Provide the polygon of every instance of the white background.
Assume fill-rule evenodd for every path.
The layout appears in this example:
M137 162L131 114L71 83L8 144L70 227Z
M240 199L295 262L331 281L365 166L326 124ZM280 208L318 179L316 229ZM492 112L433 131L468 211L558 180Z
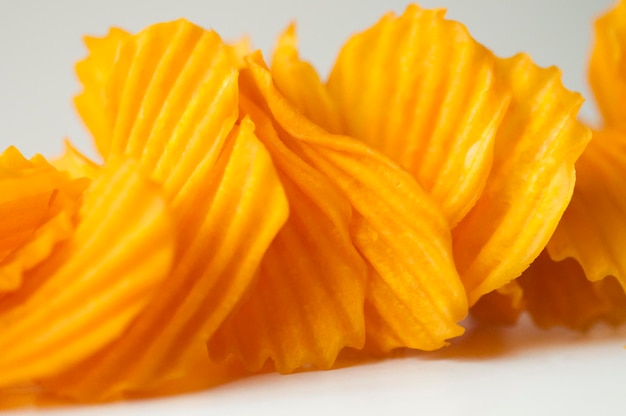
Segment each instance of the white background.
M93 151L86 132L73 110L71 99L80 90L73 71L74 64L86 54L81 40L84 34L104 35L113 24L135 32L154 22L184 17L205 27L215 28L225 39L235 40L246 34L251 35L255 46L269 53L277 36L291 20L298 21L302 56L313 62L323 74L327 74L340 47L350 35L371 25L387 10L402 12L408 3L404 0L375 1L371 0L266 0L262 1L226 0L107 0L97 1L75 0L0 0L0 150L13 143L28 156L38 152L48 155L61 153L63 137L70 137L81 149ZM609 0L425 0L420 3L425 7L447 7L449 17L464 22L475 38L503 57L525 50L542 66L557 65L564 70L564 83L571 89L587 94L586 65L591 39L591 19L613 3ZM591 106L585 105L584 113L592 116Z
M479 353L474 344L477 336L471 334L452 348L433 354L418 353L341 370L298 374L290 376L264 375L241 380L202 393L170 399L73 409L47 410L50 414L242 414L438 414L598 414L626 414L624 387L626 383L626 331L600 327L586 335L565 331L539 331L526 324L489 335L490 354ZM13 143L29 156L37 152L50 156L60 153L64 136L69 138L90 155L95 155L88 137L72 108L71 99L79 90L72 65L86 54L80 37L85 34L103 35L112 24L134 32L154 22L184 17L199 24L216 29L225 39L236 39L245 34L251 35L255 46L270 52L275 38L290 21L297 20L302 54L326 75L340 47L350 34L371 25L387 10L402 12L408 2L396 0L379 1L335 0L297 1L188 0L160 1L109 0L94 2L88 1L0 0L0 150ZM614 2L607 0L470 0L422 0L423 7L447 7L449 17L464 22L474 37L503 57L525 50L542 66L556 65L562 68L565 86L589 96L586 81L586 63L591 43L592 19ZM582 113L586 119L595 119L594 106L587 102ZM40 411L22 410L21 415Z

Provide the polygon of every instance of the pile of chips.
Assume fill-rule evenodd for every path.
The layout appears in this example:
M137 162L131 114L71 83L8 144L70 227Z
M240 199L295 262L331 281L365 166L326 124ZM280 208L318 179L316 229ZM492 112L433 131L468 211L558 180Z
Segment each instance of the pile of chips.
M105 401L141 395L169 394L207 387L230 375L272 369L281 372L331 368L347 347L365 356L383 356L398 348L437 350L465 331L459 323L471 313L481 324L513 323L524 310L542 327L561 325L584 330L600 319L616 325L626 320L626 194L622 189L626 166L626 0L622 3L598 20L589 77L606 125L594 132L576 119L583 97L564 88L557 68L540 68L524 53L503 60L473 39L462 24L444 19L444 11L409 6L401 16L389 14L345 43L327 80L323 82L311 65L299 57L294 26L282 33L269 63L245 42L225 43L218 34L184 20L155 24L134 35L115 28L102 38L86 37L88 56L75 67L84 90L75 98L76 109L91 133L102 161L89 160L69 144L60 159L25 158L13 147L0 154L0 401L18 394L40 400Z

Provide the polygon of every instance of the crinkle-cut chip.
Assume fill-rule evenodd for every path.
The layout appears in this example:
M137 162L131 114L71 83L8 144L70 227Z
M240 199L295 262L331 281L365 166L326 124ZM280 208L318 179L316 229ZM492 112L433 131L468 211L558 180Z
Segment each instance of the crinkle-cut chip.
M579 330L585 330L598 321L603 320L613 324L623 323L626 319L626 295L612 275L598 282L591 282L586 278L582 268L574 259L570 258L557 262L553 261L545 250L517 281L523 289L526 307L536 324L541 327L564 326Z
M64 396L82 400L105 400L118 398L156 386L196 377L198 372L189 375L190 360L196 360L199 348L207 354L206 344L216 329L249 289L263 255L288 216L288 205L277 174L268 153L255 136L253 123L244 119L228 138L212 172L198 192L194 214L180 219L176 227L186 233L179 241L173 268L158 288L154 296L119 339L70 370L42 382L48 388Z
M594 290L605 304L612 305L602 314L602 319L615 327L626 322L626 296L622 287L615 277L611 276L607 276L607 277L597 282L593 282Z
M513 280L500 288L485 295L478 300L470 309L471 316L479 322L483 324L500 325L514 325L525 308L524 297L524 293L517 280Z
M27 385L25 386L20 386L8 388L0 388L0 411L9 411L20 408L31 407L38 404L37 400L40 395L39 389L33 385Z
M72 218L78 209L80 196L89 181L85 179L70 180L65 174L58 171L39 155L27 160L13 146L0 155L0 293L16 290L21 286L24 272L34 267L48 256L56 244L68 238L73 230Z
M322 81L313 66L300 59L297 48L296 26L292 24L279 37L273 56L271 66L271 71L276 87L297 108L308 118L322 127L331 132L339 133L345 130L342 125L342 118L337 104Z
M23 288L0 298L0 387L36 381L65 370L117 339L151 299L160 283L168 276L175 246L174 225L159 190L145 179L133 163L111 161L86 192L75 233L47 259L27 274Z
M213 362L209 359L205 345L196 344L197 347L193 358L185 360L186 368L182 370L183 377L164 380L158 380L150 384L143 386L141 390L130 392L124 398L136 399L153 398L167 395L168 396L204 390L243 378L250 375L250 374L235 357L230 357L222 362Z
M69 140L65 140L64 144L65 148L63 154L50 162L55 168L67 174L72 178L87 178L92 179L97 176L100 166L83 154L73 146Z
M327 83L329 91L340 110L345 130L339 132L362 140L404 167L416 177L425 189L441 206L450 226L456 225L475 203L486 182L491 166L495 135L509 100L507 92L496 77L494 69L494 55L472 38L462 24L444 19L444 10L421 10L417 5L410 5L399 18L389 13L371 28L350 38L340 53Z
M111 112L112 133L110 154L120 154L139 160L142 168L151 173L152 179L163 184L166 193L176 206L181 199L187 204L192 202L214 164L238 116L237 72L226 46L215 32L205 30L185 20L181 20L153 25L128 39L124 44L107 83L107 97Z
M3 261L6 257L19 248L30 238L32 234L45 220L48 210L50 200L54 192L54 188L42 189L36 192L35 187L37 183L31 184L28 177L26 180L10 181L17 182L17 185L29 188L33 191L33 195L15 195L10 201L1 201L0 206L0 261ZM5 197L12 197L6 188L14 188L10 185L6 186L8 181L3 180L0 186L4 192L7 192Z
M235 357L230 357L223 362L216 363L210 361L205 346L194 350L194 356L186 361L185 376L177 379L159 380L152 380L149 384L143 385L140 389L131 391L124 395L123 399L131 400L153 398L195 392L238 380L250 375L249 371L245 369ZM66 407L70 404L77 404L76 400L70 399L47 388L50 382L46 380L42 383L30 383L8 388L0 388L0 411L36 406L46 408L62 406ZM271 368L265 368L263 372L269 372ZM103 403L92 400L88 403Z
M553 67L545 69L537 67L527 56L521 54L511 58L498 60L497 74L512 90L512 102L497 133L494 151L494 164L483 193L473 208L453 231L453 246L457 266L472 305L482 296L518 277L540 253L547 243L571 198L575 180L574 164L590 139L591 132L575 119L583 97L566 89L561 85L559 69Z
M247 368L256 372L271 357L278 372L287 373L304 366L327 369L332 366L340 350L347 346L362 348L365 337L363 310L367 272L367 267L352 243L349 228L352 214L349 202L331 181L301 158L302 153L293 139L278 136L270 118L243 94L241 99L241 111L254 121L259 138L268 149L277 168L289 202L290 210L289 219L279 232L263 257L256 286L252 288L246 301L224 322L211 341L210 350L213 357L220 360L230 354L238 356Z
M18 289L21 285L25 272L34 268L40 263L50 256L55 247L60 243L68 239L72 236L75 226L73 219L74 209L69 209L60 212L32 232L30 238L17 250L8 255L0 264L0 293L13 291Z
M241 69L245 67L245 57L250 54L253 50L253 48L251 40L248 36L244 36L238 40L227 44L227 51L230 56L232 64L238 69Z
M626 178L626 133L610 130L606 130L593 133L594 138L576 164L577 178L573 198L558 226L547 247L551 257L558 261L572 256L580 263L588 279L592 281L598 281L609 275L615 276L624 288L626 288L626 194L624 190L624 178Z
M101 38L97 37L85 36L84 41L88 51L88 56L76 64L76 74L83 88L82 92L74 98L75 108L93 137L97 148L101 155L106 156L108 155L112 130L109 120L107 98L105 92L105 87L113 67L118 57L123 44L131 35L120 28L111 28L108 34Z
M464 330L456 323L467 314L467 299L452 259L449 227L437 205L424 191L408 172L360 141L346 136L330 134L305 118L276 89L259 53L248 58L249 68L240 74L243 91L256 100L272 117L280 138L286 146L299 149L302 159L323 174L343 192L353 209L350 231L354 245L369 265L370 275L366 296L366 342L370 350L385 351L398 347L406 347L429 350L444 346L446 339L460 335Z
M142 168L161 184L179 223L179 235L175 268L161 294L127 332L124 339L87 361L80 367L62 376L55 386L63 386L64 394L79 398L99 397L107 398L138 390L151 383L184 378L187 349L204 345L222 321L239 302L253 280L261 257L286 219L288 210L285 196L269 156L254 135L251 120L241 120L241 127L233 128L238 116L237 70L230 50L215 32L206 31L184 20L149 26L125 42L107 85L107 96L111 104L113 132L110 155L121 154L138 160ZM148 341L149 353L136 349Z
M590 60L589 73L590 84L606 126L626 131L626 105L624 105L626 94L626 1L622 0L617 3L615 8L598 19L595 23L595 40Z
M162 185L175 213L180 218L188 218L197 213L199 220L206 214L195 209L196 200L212 174L212 170L238 117L238 101L237 70L228 47L215 32L205 30L181 18L175 21L153 25L128 38L121 48L105 86L112 134L109 155L122 155L138 160L145 172L150 172L151 178ZM188 232L189 228L183 230L183 238Z

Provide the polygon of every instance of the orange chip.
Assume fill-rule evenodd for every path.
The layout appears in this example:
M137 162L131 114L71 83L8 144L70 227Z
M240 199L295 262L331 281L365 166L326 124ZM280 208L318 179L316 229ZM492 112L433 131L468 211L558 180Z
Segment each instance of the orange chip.
M20 290L4 297L0 301L0 367L0 386L34 382L68 368L118 338L153 296L155 290L168 274L174 251L174 233L172 220L157 189L138 173L136 166L128 163L111 163L89 189L81 209L79 224L71 238L50 257L27 274L28 284Z
M482 296L518 277L543 250L570 200L575 182L574 164L590 139L590 131L575 119L583 97L565 89L561 83L559 70L553 67L546 69L539 68L524 54L498 61L498 74L510 87L513 94L511 104L497 133L493 166L485 188L475 206L453 231L453 240L456 263L468 293L470 304L474 303Z
M108 34L102 38L86 36L84 40L89 53L88 57L76 64L76 74L83 87L83 91L74 98L75 107L94 139L96 147L102 156L106 157L109 151L112 128L110 121L108 97L106 95L106 85L113 67L119 55L121 46L131 35L120 28L111 28Z
M564 326L579 330L585 330L598 321L603 320L613 324L618 324L626 321L626 295L617 282L612 276L596 282L592 282L587 279L580 265L573 259L569 258L559 262L553 261L545 251L541 255L522 276L518 281L523 290L526 306L535 323L540 327Z
M413 178L403 169L361 142L350 137L330 134L303 117L275 88L269 71L257 53L248 58L249 68L240 74L242 89L245 94L253 98L272 118L283 144L302 155L302 159L325 176L345 195L353 210L349 228L352 242L369 266L370 275L366 297L366 329L368 348L377 351L384 351L403 346L422 349L435 349L445 345L447 339L461 334L464 330L455 324L467 314L466 298L451 258L449 228L436 205Z
M251 122L243 122L241 127L234 130L226 148L217 161L212 177L205 185L202 196L197 199L195 222L178 222L178 227L190 228L186 240L180 241L173 267L153 298L126 331L124 336L71 370L44 382L52 390L80 400L109 399L122 397L133 392L149 390L149 386L197 377L197 372L189 373L189 360L197 360L198 349L206 350L205 344L225 317L238 303L251 284L261 258L287 216L287 204L269 156L253 134ZM257 209L262 204L267 210Z
M297 108L308 118L327 130L336 133L344 133L342 117L338 106L312 65L300 59L297 48L297 41L295 25L291 24L279 38L273 56L271 64L271 73L277 89Z
M494 71L494 57L488 50L471 38L465 27L457 22L446 20L442 10L424 10L412 4L399 18L389 13L372 27L350 38L341 51L328 79L328 90L337 103L345 128L342 132L359 139L379 150L410 171L441 206L451 226L456 225L476 202L490 172L495 134L508 103L507 91L500 85Z
M65 140L65 151L61 156L51 161L51 164L59 170L67 174L73 178L87 178L92 179L98 175L98 171L100 167L97 163L93 161L76 149L69 140Z
M160 186L177 224L177 246L173 268L153 301L148 303L121 339L94 355L83 360L80 365L44 382L52 391L82 400L115 398L179 380L198 376L188 372L191 360L197 360L198 351L203 348L225 318L239 303L254 282L259 263L268 246L286 220L288 209L283 189L269 156L256 137L253 122L244 118L236 125L238 110L237 69L231 51L215 32L207 31L184 20L153 25L125 40L111 70L106 90L112 133L105 166L113 159L120 156L136 160L143 171Z
M615 276L624 288L626 285L626 195L623 191L623 183L626 176L626 134L618 131L607 130L600 132L594 132L594 138L577 163L577 179L574 196L548 246L548 250L552 258L558 261L570 257L575 258L581 265L588 279L592 281L598 281L609 275Z
M276 85L300 112L329 131L349 134L380 150L408 169L440 205L453 231L455 258L472 305L482 296L518 277L544 247L571 196L574 179L573 165L589 139L589 132L575 120L582 99L561 87L557 69L541 70L524 56L501 61L471 38L463 25L444 19L442 10L425 10L410 5L402 16L387 15L371 28L352 37L341 51L325 87L312 68L298 57L293 26L280 38L272 65ZM303 90L299 85L311 86Z
M340 350L347 346L362 347L365 336L363 313L367 268L351 241L349 229L352 212L348 201L338 188L328 178L306 162L295 141L286 139L276 131L280 126L243 95L241 99L242 112L250 117L257 126L257 134L269 151L277 168L289 202L290 210L289 218L263 257L256 286L252 289L246 302L220 328L210 344L212 355L222 359L230 353L237 355L250 370L259 370L268 358L272 358L277 369L282 372L291 372L305 365L329 369Z
M516 279L507 284L483 296L474 304L470 310L472 316L482 324L499 325L512 325L516 323L521 314L525 309L524 292Z
M21 286L25 272L33 268L48 257L56 245L70 237L74 228L73 218L79 206L82 192L89 182L84 178L72 180L49 164L43 157L39 156L26 160L17 149L10 147L0 157L0 293L16 290Z
M626 106L624 106L624 97L626 97L626 2L622 0L617 2L617 6L604 15L595 22L595 40L589 64L589 80L595 97L607 127L620 129L626 132Z

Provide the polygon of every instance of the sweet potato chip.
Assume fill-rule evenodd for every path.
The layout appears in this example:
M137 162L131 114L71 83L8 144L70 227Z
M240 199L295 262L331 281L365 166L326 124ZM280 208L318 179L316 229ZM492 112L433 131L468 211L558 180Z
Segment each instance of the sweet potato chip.
M256 138L253 123L245 118L236 125L238 110L237 70L229 49L214 32L205 30L183 20L152 26L124 41L105 86L112 134L105 166L110 158L120 155L137 160L141 168L162 188L177 224L178 243L173 268L154 300L149 303L121 339L81 363L78 367L45 382L54 391L79 399L117 397L171 382L197 376L197 372L188 374L189 360L197 360L197 355L221 323L242 298L254 281L260 260L286 218L288 210L283 190L268 154Z
M498 60L498 74L510 87L513 93L511 104L497 133L494 155L494 163L485 188L475 206L453 231L453 242L456 264L467 291L470 304L475 303L482 295L500 287L519 276L539 254L546 245L571 198L575 181L574 164L590 139L590 131L575 119L583 97L565 89L561 84L559 71L555 68L540 69L526 55L518 55L512 58Z
M185 237L179 244L173 267L152 300L125 332L124 336L103 350L90 357L75 368L45 382L51 390L78 399L111 399L133 392L149 390L149 386L160 385L172 380L187 380L197 376L199 372L188 373L189 360L196 360L199 347L206 352L206 343L217 327L249 288L263 253L286 218L287 207L283 192L269 157L254 135L251 122L244 122L241 127L234 130L213 171L213 177L207 180L201 195L196 201L197 216L178 223L178 227L188 229ZM262 203L266 210L257 209Z
M429 350L444 346L446 339L459 335L464 330L455 324L467 314L466 298L451 258L449 228L438 207L406 171L360 141L346 136L330 134L305 118L274 86L270 73L258 53L248 58L249 68L240 75L244 93L255 98L273 119L282 141L288 147L299 150L307 162L324 175L344 193L353 208L350 230L352 241L369 266L370 274L366 296L366 327L368 348L377 351L387 351L400 346Z
M173 223L159 190L140 174L135 163L115 162L107 166L89 189L81 209L78 227L72 237L42 263L28 273L25 287L0 299L0 372L0 386L32 382L65 370L117 339L153 296L157 287L168 275L174 252L175 237Z
M626 285L626 195L623 191L623 183L626 176L626 134L618 131L605 130L600 132L594 132L594 138L576 165L577 179L574 196L548 246L548 251L554 260L562 260L568 257L573 257L579 262L589 280L598 281L609 275L615 276L624 288Z
M279 136L271 118L243 95L241 101L242 113L248 115L257 126L257 134L269 151L278 170L290 205L289 219L280 231L264 256L260 267L257 285L251 291L247 300L221 327L211 342L212 356L223 359L229 353L236 354L250 370L259 370L268 358L272 358L277 369L282 372L290 372L305 365L329 369L340 350L347 346L362 348L365 336L363 314L367 268L351 241L349 230L352 211L348 201L331 180L301 159L303 155L294 142Z
M108 34L101 38L88 36L83 39L90 55L76 64L76 74L83 87L83 91L74 98L75 107L94 139L96 147L102 156L107 156L109 151L112 128L110 120L108 97L106 95L106 86L111 72L120 52L121 46L131 35L120 28L111 28Z
M0 293L16 290L21 286L24 273L46 259L56 245L70 237L74 228L73 218L78 208L82 192L90 181L82 178L73 180L63 173L58 171L39 155L27 161L13 146L0 155Z
M337 103L345 126L344 133L362 140L382 152L407 169L416 177L428 193L440 204L451 226L456 225L476 202L490 172L495 134L508 103L507 91L499 85L494 70L494 57L489 51L473 39L462 24L444 19L442 10L424 10L412 4L399 18L389 13L371 28L350 38L341 51L328 79L328 90Z
M626 2L622 0L617 2L616 7L604 15L595 22L595 40L589 65L589 78L592 89L606 126L612 128L618 128L626 132L626 107L623 102L626 95Z
M555 263L545 250L518 281L524 293L524 298L527 309L536 324L541 327L564 326L578 330L586 330L598 321L603 320L613 324L623 323L626 319L626 296L614 277L610 276L598 282L592 282L587 279L580 265L574 259L570 258Z

